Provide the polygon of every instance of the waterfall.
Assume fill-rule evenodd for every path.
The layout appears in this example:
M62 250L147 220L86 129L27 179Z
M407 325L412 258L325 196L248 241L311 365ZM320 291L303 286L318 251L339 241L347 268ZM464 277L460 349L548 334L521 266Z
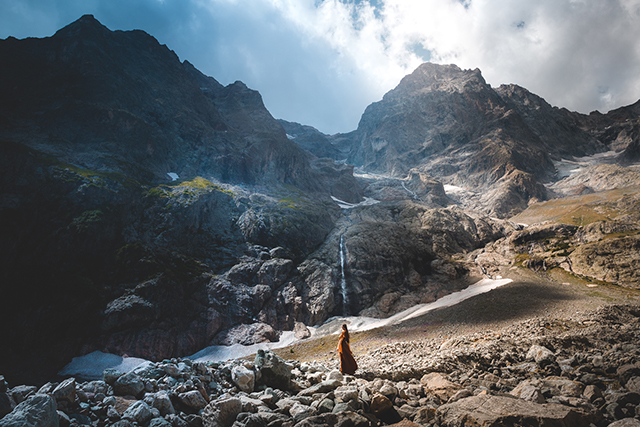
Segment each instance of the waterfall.
M347 287L345 275L346 250L344 242L344 236L341 234L339 250L340 254L341 279L341 292L343 304L343 315L348 317L348 300Z

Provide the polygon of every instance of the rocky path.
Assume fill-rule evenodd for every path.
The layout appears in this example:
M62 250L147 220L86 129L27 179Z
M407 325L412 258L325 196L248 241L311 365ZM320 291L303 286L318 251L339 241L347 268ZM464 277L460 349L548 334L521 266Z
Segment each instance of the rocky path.
M611 287L592 288L580 283L564 284L520 270L513 284L385 330L365 331L351 337L360 368L355 376L342 376L336 369L335 357L328 351L322 351L322 339L278 351L279 355L261 351L254 359L202 363L179 358L144 365L128 373L106 370L101 381L84 382L73 378L38 386L0 384L0 426L32 426L205 427L384 426L487 426L502 425L579 426L640 425L640 309L635 292ZM498 310L509 299L512 303L508 309Z

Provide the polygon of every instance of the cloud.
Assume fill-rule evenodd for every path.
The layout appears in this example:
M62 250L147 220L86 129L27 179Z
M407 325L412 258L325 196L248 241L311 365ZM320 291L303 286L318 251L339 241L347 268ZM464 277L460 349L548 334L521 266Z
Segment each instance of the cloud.
M309 124L327 133L353 131L366 106L379 99L422 62L454 63L464 68L480 68L489 84L516 83L543 97L552 104L585 113L597 109L604 111L638 101L640 95L640 0L541 0L534 2L515 2L511 0L108 0L0 0L0 37L47 36L85 13L92 13L110 29L144 29L207 74L226 85L240 79L261 93L268 109L277 117Z

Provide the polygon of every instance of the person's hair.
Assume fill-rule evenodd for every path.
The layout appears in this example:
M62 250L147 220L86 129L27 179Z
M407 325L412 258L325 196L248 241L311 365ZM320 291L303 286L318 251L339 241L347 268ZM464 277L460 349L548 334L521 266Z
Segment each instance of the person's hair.
M342 329L343 329L345 333L344 336L347 343L351 342L350 341L349 332L345 323L342 324Z

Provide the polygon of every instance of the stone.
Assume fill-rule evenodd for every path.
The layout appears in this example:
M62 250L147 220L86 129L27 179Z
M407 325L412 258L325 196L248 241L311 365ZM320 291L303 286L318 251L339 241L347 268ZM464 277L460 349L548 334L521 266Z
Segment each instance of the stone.
M387 397L379 393L375 393L371 401L370 407L371 411L375 414L379 414L384 412L392 408L393 404L391 400Z
M379 393L387 397L391 400L393 401L398 395L398 390L397 388L393 386L388 384L385 384L380 388Z
M271 351L265 351L261 349L258 351L254 361L255 368L260 372L260 377L257 383L282 390L286 390L289 389L292 374L290 366L281 358Z
M341 386L334 390L334 395L337 402L348 402L352 400L357 399L359 395L357 387L353 386L347 386Z
M523 387L520 393L520 398L526 401L537 403L545 403L545 399L540 389L532 385L528 385Z
M436 414L436 422L442 427L449 427L467 425L472 425L476 427L487 427L499 425L538 425L553 427L583 426L588 425L593 421L592 416L578 409L558 404L549 403L545 404L540 404L502 396L479 395L466 398L450 404L446 404L439 407Z
M239 398L232 397L215 400L209 403L204 409L202 413L202 419L204 427L231 427L238 415L242 410L242 404Z
M583 395L587 400L593 403L596 399L604 397L601 391L597 386L593 385L587 385L584 390Z
M426 391L430 392L437 396L441 401L446 402L456 393L464 387L449 380L441 373L433 372L423 376L420 381Z
M12 412L0 419L0 427L59 427L59 417L54 398L48 395L38 394L25 400L16 406Z
M323 398L319 403L317 407L318 414L319 413L327 413L332 412L335 406L335 404L333 400L329 398Z
M307 326L304 323L300 322L296 322L295 321L293 330L294 332L294 337L299 340L305 339L310 337L311 333Z
M11 396L5 392L0 392L0 418L4 417L6 415L12 411L15 407L16 405Z
M463 398L469 397L473 395L473 393L469 390L465 388L461 390L460 390L453 395L448 401L447 403L452 403Z
M231 371L232 380L240 389L242 391L249 393L253 392L255 384L255 372L241 365L233 367Z
M71 420L69 416L65 413L62 411L58 410L57 413L58 413L59 421L59 427L69 427Z
M57 403L65 402L71 404L75 402L76 396L76 385L75 378L68 378L62 382L55 388L53 392L53 396Z
M321 394L327 393L336 389L342 385L341 381L334 379L328 379L328 380L315 384L312 386L302 390L298 394L298 396L311 396L318 393L323 393Z
M627 381L625 387L631 392L640 393L640 376L633 376Z
M150 421L149 426L150 427L172 427L172 424L163 418L159 417L158 418L154 418Z
M624 386L633 376L640 376L640 367L632 364L628 364L621 366L617 369L616 373L620 379L621 382Z
M531 360L535 361L538 365L545 366L555 361L555 356L553 352L546 347L534 344L529 349L526 356L526 360Z
M104 382L109 385L113 386L117 379L124 374L120 371L116 369L105 369L103 372L102 377Z
M113 385L114 394L121 396L137 396L145 389L144 383L140 377L133 372L129 372L117 378Z
M152 406L157 409L158 409L161 415L165 416L169 414L175 414L176 412L173 405L171 400L167 391L160 391L153 396L152 402Z
M178 397L181 403L193 410L199 411L197 410L203 409L207 406L207 402L200 392L196 390L192 390L184 393L179 393Z
M38 388L34 386L20 385L15 387L14 387L8 391L11 396L16 404L19 404L26 400L30 396L35 394Z
M640 427L640 420L633 418L626 418L619 420L612 423L607 426L609 427Z
M344 381L344 375L338 370L331 370L327 376L327 380L336 380L341 382Z
M290 415L294 420L294 422L298 422L313 415L315 411L309 406L298 403L295 403L289 410Z
M145 424L152 418L152 414L151 409L144 401L137 401L130 405L126 410L122 416L122 418L127 420L134 421L141 425Z

